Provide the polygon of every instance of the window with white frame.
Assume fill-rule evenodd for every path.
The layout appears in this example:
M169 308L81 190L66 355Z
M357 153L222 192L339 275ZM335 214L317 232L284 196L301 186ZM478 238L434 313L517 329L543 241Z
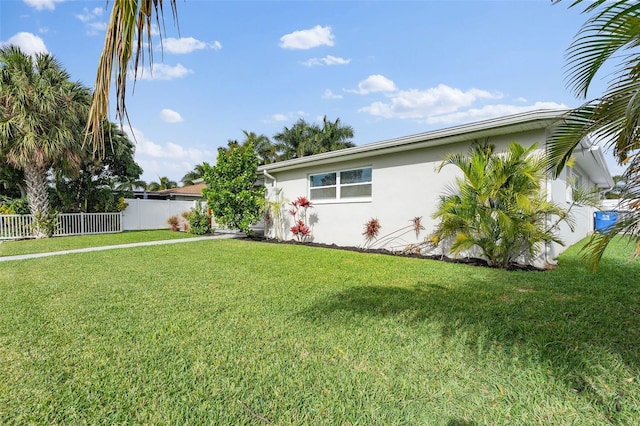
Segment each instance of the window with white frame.
M315 174L309 175L309 191L310 199L314 201L321 201L352 200L356 201L371 198L372 192L372 167L361 168Z

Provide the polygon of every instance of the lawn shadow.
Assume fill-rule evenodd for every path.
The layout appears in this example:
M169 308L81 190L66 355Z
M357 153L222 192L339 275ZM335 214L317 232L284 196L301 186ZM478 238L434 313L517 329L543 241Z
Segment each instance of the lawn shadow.
M555 376L565 382L570 390L583 395L593 404L610 413L612 409L611 401L605 401L591 386L588 377L598 365L597 354L607 353L616 357L628 368L637 372L640 367L640 327L636 324L640 310L640 283L638 279L638 264L611 260L597 275L586 272L583 263L566 264L563 271L533 272L502 272L488 273L480 280L462 275L419 281L409 288L374 283L349 288L324 297L302 313L305 319L316 322L337 321L352 322L357 316L388 318L394 318L412 327L428 321L440 328L440 338L444 340L463 336L470 351L494 350L499 346L507 356L512 352L526 352L534 359L551 367ZM627 282L621 282L619 277L628 277ZM455 285L450 285L450 280L456 280Z

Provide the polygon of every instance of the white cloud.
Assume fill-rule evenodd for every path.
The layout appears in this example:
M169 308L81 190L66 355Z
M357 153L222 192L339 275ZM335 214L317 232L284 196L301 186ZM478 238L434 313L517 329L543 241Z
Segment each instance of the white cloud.
M351 60L333 56L328 54L325 58L312 58L302 63L304 65L309 67L325 65L327 66L334 65L344 65L350 63Z
M88 35L97 35L104 34L107 28L107 23L105 22L91 22L86 25Z
M162 109L160 112L160 117L162 121L169 123L178 123L184 121L181 115L177 112L173 110L169 109Z
M103 21L98 21L98 19L102 17L105 9L97 7L91 10L84 8L82 13L76 14L75 15L76 18L85 24L86 34L91 36L96 35L104 34L107 28L107 23Z
M280 113L276 113L267 119L262 121L266 123L285 122L304 117L308 115L305 111L297 111L296 112Z
M329 46L334 46L334 37L331 31L331 27L327 26L324 27L317 25L309 30L301 30L292 32L281 37L279 47L286 49L295 49L306 50L324 45Z
M84 8L82 13L76 14L74 16L82 22L88 22L93 20L102 15L102 13L103 9L99 8L94 8L91 12L88 8Z
M45 9L50 10L54 10L55 8L55 3L59 3L65 0L23 0L25 4L36 9L37 10L41 10Z
M136 146L135 157L136 162L143 168L144 172L143 178L147 180L157 180L159 176L167 176L175 180L179 179L190 170L192 170L194 165L207 161L211 163L215 162L216 154L206 149L200 149L192 147L187 147L171 142L160 144L153 141L144 135L144 133L138 129L133 128L133 136L130 128L124 128L127 133Z
M346 90L349 92L361 94L363 95L371 93L380 92L392 92L397 90L395 83L391 80L383 76L378 74L374 74L369 76L368 78L358 83L358 89L354 90Z
M543 109L567 109L566 105L553 102L537 102L528 106L501 104L487 105L480 108L474 108L463 111L453 113L427 117L426 122L430 124L443 124L445 125L457 123L463 123L484 120L514 114Z
M343 97L343 96L338 94L334 94L330 89L326 89L323 94L322 97L324 99L342 99Z
M422 90L411 89L397 92L389 95L389 102L376 102L359 110L377 116L386 118L419 119L457 112L459 109L469 107L475 102L482 99L498 99L503 96L498 93L491 93L487 91L476 89L471 89L466 91L441 84L436 87Z
M31 33L27 32L20 32L9 38L7 41L1 42L0 43L1 46L11 45L15 45L19 47L22 51L28 55L33 55L37 53L48 53L48 51L43 40L39 37Z
M153 66L152 72L149 67L145 67L139 71L137 76L139 80L170 80L184 77L194 72L180 64L173 66L166 65L161 63L156 63ZM129 78L133 79L133 74L130 72Z
M212 43L206 43L191 37L185 37L183 38L167 38L163 40L162 48L166 51L175 54L183 54L190 53L196 50L209 49L219 50L223 47L219 41L215 41Z

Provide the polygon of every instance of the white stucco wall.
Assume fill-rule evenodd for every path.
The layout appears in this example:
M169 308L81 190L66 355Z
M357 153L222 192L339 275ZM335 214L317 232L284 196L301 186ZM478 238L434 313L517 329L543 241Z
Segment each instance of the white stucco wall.
M277 183L267 179L267 188L273 193L275 186L282 189L283 196L290 201L302 195L309 197L308 176L312 174L372 166L372 200L360 202L332 202L314 201L314 207L308 212L315 242L345 246L362 246L365 240L362 234L366 222L372 218L377 218L382 226L380 237L409 225L414 217L421 216L424 229L418 238L409 230L403 235L390 243L386 248L403 247L409 244L423 241L434 229L436 222L432 217L441 194L449 187L455 185L455 177L462 174L455 166L446 166L438 174L437 169L445 155L452 152L467 153L471 142L459 143L374 156L359 160L338 162L329 165L311 166L293 170L274 173ZM574 206L573 212L576 224L573 231L566 225L560 226L560 238L566 243L565 247L554 244L546 249L547 257L539 263L550 262L565 248L583 238L592 231L592 209ZM544 129L491 138L488 142L496 146L496 152L504 152L511 141L526 146L537 143L542 153L546 136ZM550 199L567 208L565 174L546 184ZM292 222L290 215L285 214L287 231L291 226ZM292 238L290 231L285 238Z

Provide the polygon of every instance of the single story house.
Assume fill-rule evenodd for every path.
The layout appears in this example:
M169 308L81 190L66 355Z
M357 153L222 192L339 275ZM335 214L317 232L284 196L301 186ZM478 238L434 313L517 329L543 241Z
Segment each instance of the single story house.
M438 173L437 168L448 153L456 152L467 153L473 141L485 141L496 146L496 152L503 152L512 141L528 147L537 142L539 151L547 150L547 139L553 126L559 122L566 110L537 110L354 147L260 166L257 171L264 177L268 201L274 201L278 198L291 201L300 196L309 197L314 207L308 210L308 221L312 229L312 241L343 246L360 246L364 244L363 230L366 222L376 217L382 227L380 235L407 227L414 217L422 217L423 231L417 236L411 231L400 236L387 247L421 242L432 232L437 223L432 217L440 197L461 173L455 166L446 166ZM549 200L568 206L572 201L572 185L588 184L606 191L614 185L601 148L585 139L574 151L575 163L572 168L567 167L557 179L547 178L544 189ZM565 223L560 227L559 235L566 245L549 244L535 263L543 265L551 263L563 249L583 238L593 231L593 208L578 206L572 210L576 226L572 231ZM267 224L265 234L269 237L291 238L292 217L287 212L289 205L284 205L284 222L280 227Z

